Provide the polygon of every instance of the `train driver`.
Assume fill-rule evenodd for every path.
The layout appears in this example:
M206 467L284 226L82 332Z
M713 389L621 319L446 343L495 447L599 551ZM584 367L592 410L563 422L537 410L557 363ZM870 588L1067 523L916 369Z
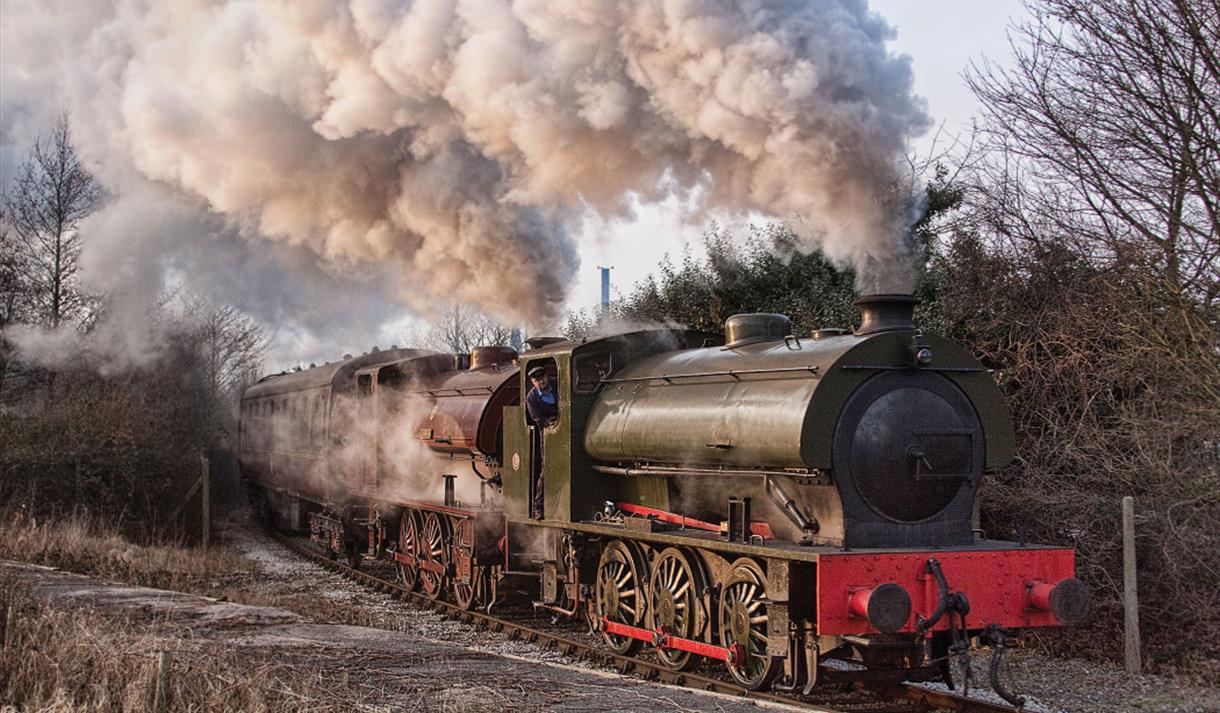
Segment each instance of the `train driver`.
M539 366L530 370L528 374L532 387L526 396L526 405L531 421L536 425L543 428L550 426L557 422L559 414L556 390L552 379L548 377L544 368Z
M543 431L558 422L559 414L557 391L553 381L542 366L531 368L527 374L532 386L525 399L526 407L530 422L535 425L533 469L533 492L531 504L531 518L542 519L544 515L543 476Z

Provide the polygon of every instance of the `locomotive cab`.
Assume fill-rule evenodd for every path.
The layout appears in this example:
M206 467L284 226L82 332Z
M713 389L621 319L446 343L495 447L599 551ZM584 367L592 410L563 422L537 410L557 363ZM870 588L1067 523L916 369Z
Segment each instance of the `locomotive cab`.
M646 477L630 480L598 478L583 445L588 419L600 390L621 366L648 355L699 346L719 338L700 332L664 329L635 332L582 342L558 341L525 352L520 356L519 386L523 401L531 387L527 374L537 366L545 369L557 392L559 416L557 424L545 429L530 423L524 404L505 409L504 505L507 518L529 520L536 468L541 467L544 507L542 520L554 521L593 520L609 501L668 502L664 479Z

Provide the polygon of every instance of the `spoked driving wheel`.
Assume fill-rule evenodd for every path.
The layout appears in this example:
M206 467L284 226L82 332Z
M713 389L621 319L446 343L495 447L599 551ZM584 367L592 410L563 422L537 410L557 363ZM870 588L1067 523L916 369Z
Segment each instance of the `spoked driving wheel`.
M420 546L419 531L416 514L408 510L403 513L399 529L399 553L411 559L411 564L398 561L398 570L399 578L405 588L412 591L416 588L419 582L419 568Z
M643 619L645 604L641 588L641 571L640 558L630 546L620 540L615 540L604 549L598 563L593 610L594 618L600 623L604 620L638 627ZM615 653L621 655L630 655L638 651L642 642L638 639L608 632L602 627L602 635L608 647Z
M693 567L689 559L678 548L667 548L653 561L648 590L648 628L654 630L660 627L673 636L684 638L694 638L702 627L698 607L698 597L703 587L701 572ZM692 653L673 649L658 648L657 654L662 663L671 669L682 670L689 667L693 661Z
M453 582L454 599L461 609L468 610L484 607L488 602L490 591L490 575L486 566L472 566L471 571L471 582Z
M767 609L766 578L758 564L746 557L735 562L720 593L719 627L722 646L729 648L737 644L741 650L740 660L727 662L728 671L739 684L751 690L761 690L768 687L780 669L780 658L767 655L768 620Z
M444 574L446 558L444 552L448 540L446 525L436 512L426 512L423 516L423 521L420 540L421 549L420 558L420 577L423 593L430 599L439 599L444 593L446 579Z

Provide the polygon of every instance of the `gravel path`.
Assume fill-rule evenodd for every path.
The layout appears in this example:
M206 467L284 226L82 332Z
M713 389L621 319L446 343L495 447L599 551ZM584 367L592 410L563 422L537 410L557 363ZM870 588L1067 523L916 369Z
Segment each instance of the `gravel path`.
M1119 712L1164 713L1220 713L1220 689L1194 685L1155 675L1131 676L1124 671L1121 665L1110 662L1046 657L1030 652L1016 651L1006 661L1007 678L1018 693L1043 701L1054 701L1053 710L1074 713L1115 713ZM986 672L979 667L975 674L978 681L985 681Z

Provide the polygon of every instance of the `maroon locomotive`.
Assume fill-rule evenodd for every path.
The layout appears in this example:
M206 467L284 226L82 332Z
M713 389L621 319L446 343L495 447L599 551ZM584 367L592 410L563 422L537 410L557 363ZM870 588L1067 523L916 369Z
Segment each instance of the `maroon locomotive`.
M1009 413L991 374L961 346L914 329L910 296L878 295L861 299L862 324L853 332L828 328L798 337L782 315L738 315L728 320L724 336L673 329L645 330L584 341L547 340L520 354L505 347L480 347L467 357L398 348L262 380L242 400L241 464L260 507L285 527L310 530L316 542L353 562L379 557L395 562L402 581L432 597L451 597L463 607L491 607L506 590L526 591L539 608L587 620L615 653L634 653L647 645L665 666L681 670L709 658L723 663L734 680L749 688L807 689L824 680L896 681L947 678L950 654L963 652L974 634L1000 646L1007 628L1053 626L1080 620L1088 607L1071 549L986 539L976 528L976 498L985 473L1010 462L1014 441ZM558 393L558 422L532 425L521 403L529 385L524 374L542 368Z

